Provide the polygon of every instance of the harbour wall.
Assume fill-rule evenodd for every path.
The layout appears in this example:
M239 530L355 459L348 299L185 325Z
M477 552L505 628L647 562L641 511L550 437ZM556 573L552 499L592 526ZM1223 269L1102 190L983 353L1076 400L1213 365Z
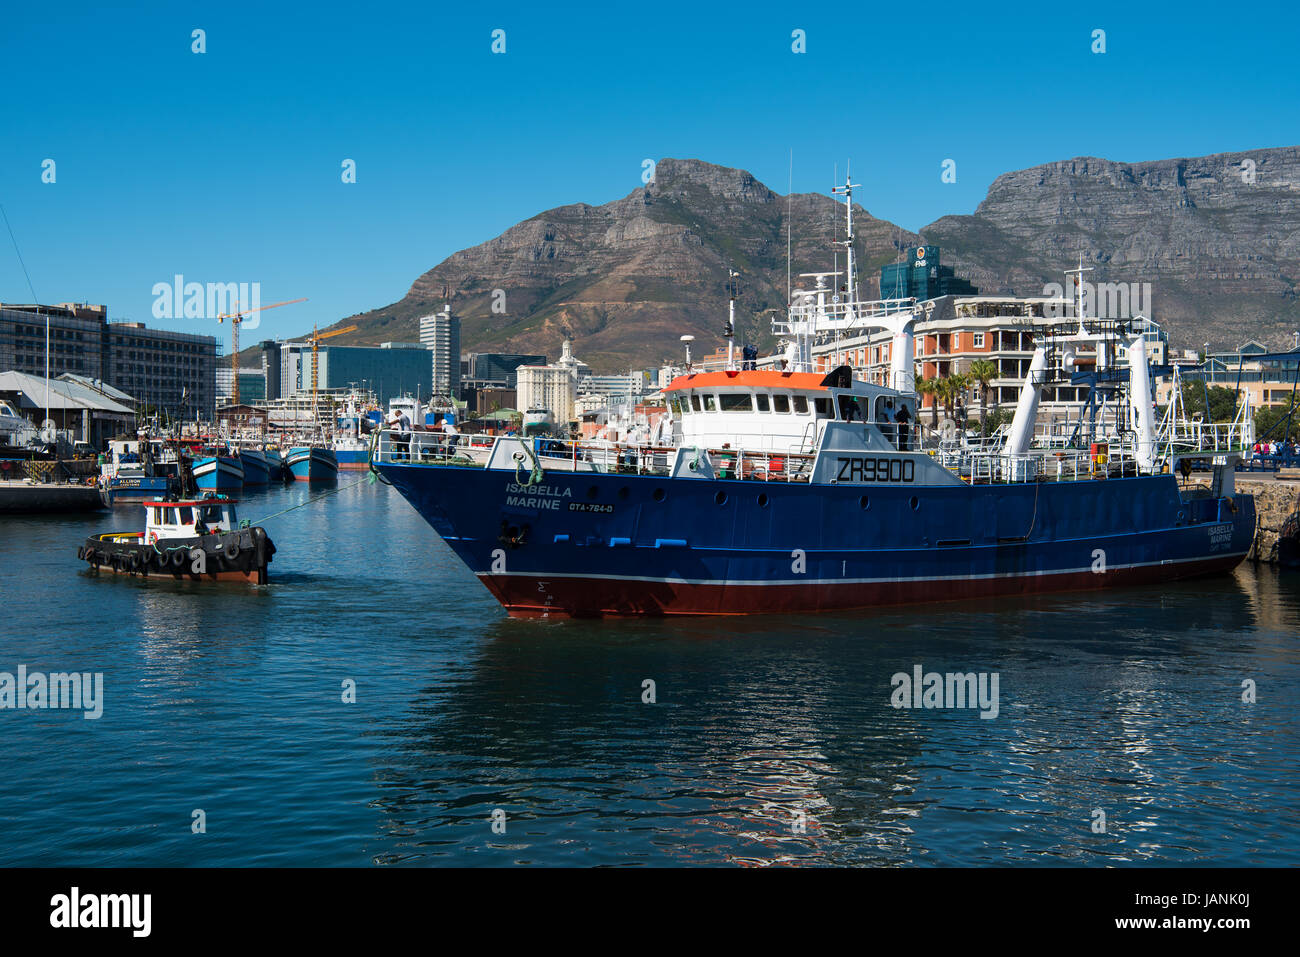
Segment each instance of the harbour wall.
M1300 482L1275 479L1254 479L1238 474L1234 480L1238 491L1253 494L1255 498L1257 525L1254 543L1247 557L1252 560L1274 562L1278 561L1278 543L1279 531L1289 515L1296 510L1297 496L1300 492Z

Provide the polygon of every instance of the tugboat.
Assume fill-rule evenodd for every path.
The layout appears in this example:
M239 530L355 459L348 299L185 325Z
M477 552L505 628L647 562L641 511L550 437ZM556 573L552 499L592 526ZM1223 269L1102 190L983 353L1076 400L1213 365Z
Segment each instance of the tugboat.
M239 523L234 500L224 495L209 494L199 499L185 500L162 499L143 502L147 519L144 532L112 532L90 537L78 550L78 558L89 563L92 569L106 568L118 573L147 577L151 575L198 581L241 581L261 585L267 583L268 566L277 549L263 528Z

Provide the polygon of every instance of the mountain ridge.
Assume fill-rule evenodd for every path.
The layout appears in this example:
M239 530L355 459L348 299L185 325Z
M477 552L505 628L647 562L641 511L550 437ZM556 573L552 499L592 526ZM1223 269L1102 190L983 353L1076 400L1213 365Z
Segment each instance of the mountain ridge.
M651 367L678 355L681 334L697 336L697 353L722 342L728 268L741 272L737 315L738 337L770 347L770 320L786 303L786 229L791 228L792 275L831 269L832 242L843 237L844 204L823 194L779 195L746 171L691 159L664 158L655 165L653 180L605 204L574 203L539 212L486 242L458 251L416 278L402 300L335 322L360 326L332 343L371 344L387 340L418 341L418 319L449 302L461 321L461 351L535 352L556 355L561 338L574 339L574 352L602 373ZM990 294L1038 295L1083 253L1092 281L1152 282L1155 318L1167 327L1175 345L1190 346L1209 333L1222 345L1224 333L1280 346L1300 319L1295 263L1300 257L1300 147L1281 147L1199 157L1126 163L1081 156L999 175L972 215L942 217L914 234L855 205L855 247L862 284L874 292L880 264L896 261L906 247L922 240L941 246L943 262ZM1247 183L1242 161L1253 162L1253 181Z

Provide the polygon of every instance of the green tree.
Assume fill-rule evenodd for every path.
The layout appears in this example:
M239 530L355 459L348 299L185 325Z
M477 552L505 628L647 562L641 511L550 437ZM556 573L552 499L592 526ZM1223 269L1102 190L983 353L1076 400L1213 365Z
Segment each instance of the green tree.
M1272 406L1263 406L1256 411L1254 417L1256 439L1263 441L1295 441L1300 435L1300 401L1294 400L1290 403ZM1291 420L1289 430L1286 423L1289 412Z
M938 394L943 403L945 414L951 419L954 415L956 406L961 395L969 386L969 377L961 373L954 373L939 379Z
M929 397L932 399L931 412L932 419L931 428L936 430L938 426L938 379L919 377L915 381L915 392L923 398Z
M980 434L986 436L987 400L991 382L999 377L1000 373L997 364L989 360L980 359L973 362L967 373L973 385L977 384L980 390Z
M1237 397L1233 389L1219 386L1206 386L1202 381L1183 381L1182 386L1182 396L1184 408L1189 417L1198 412L1205 416L1205 422L1230 422L1234 418L1238 403ZM1210 414L1206 415L1206 398L1208 392Z

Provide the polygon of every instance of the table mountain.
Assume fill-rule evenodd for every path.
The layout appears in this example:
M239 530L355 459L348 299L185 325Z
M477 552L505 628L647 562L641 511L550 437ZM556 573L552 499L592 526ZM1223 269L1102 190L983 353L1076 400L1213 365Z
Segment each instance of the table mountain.
M770 346L770 318L786 303L787 225L792 227L794 286L799 286L798 273L831 270L832 241L844 235L844 205L827 194L778 195L748 173L695 160L662 159L652 181L601 207L580 203L549 210L512 227L495 239L456 253L418 278L400 302L344 320L360 328L331 342L418 341L418 319L449 302L461 321L461 351L534 352L557 356L562 338L573 338L575 354L601 373L651 367L681 355L679 336L693 333L697 357L720 345L727 314L727 269L741 272L737 316L738 338ZM878 269L919 237L872 216L855 203L855 245L864 277L878 276ZM494 301L504 304L504 312L493 312Z
M786 227L793 227L793 274L829 270L832 240L843 236L843 204L825 194L778 195L744 171L687 159L659 161L652 181L605 205L574 204L549 210L513 226L495 239L454 254L418 278L400 302L343 320L360 328L333 341L341 344L418 340L418 318L449 302L462 320L462 350L556 353L563 337L574 339L574 352L601 373L651 367L680 354L679 336L696 335L696 356L722 344L728 267L740 270L742 295L737 305L738 335L762 346L770 345L769 318L786 303ZM942 260L986 291L1038 296L1083 254L1091 282L1151 282L1154 317L1164 325L1176 347L1233 347L1250 336L1275 346L1288 345L1300 321L1297 285L1300 255L1300 146L1130 164L1083 157L1001 175L972 216L946 216L920 231L927 241L942 246ZM855 206L856 247L863 283L874 294L879 267L920 238ZM1253 177L1242 173L1245 160L1253 162Z
M1086 277L1091 282L1151 282L1153 316L1169 332L1172 344L1190 349L1208 340L1213 348L1235 347L1251 336L1275 347L1290 348L1292 331L1300 326L1297 281L1300 269L1300 146L1129 164L1084 156L998 176L972 216L946 216L921 230L927 241L942 246L942 260L986 291L1040 296L1046 282L1064 282L1063 270L1077 267L1079 253L1094 271Z

